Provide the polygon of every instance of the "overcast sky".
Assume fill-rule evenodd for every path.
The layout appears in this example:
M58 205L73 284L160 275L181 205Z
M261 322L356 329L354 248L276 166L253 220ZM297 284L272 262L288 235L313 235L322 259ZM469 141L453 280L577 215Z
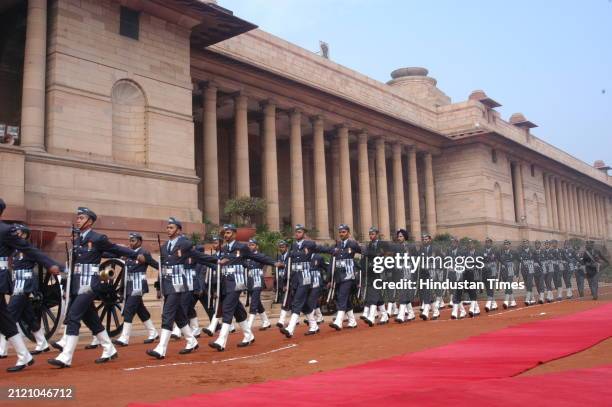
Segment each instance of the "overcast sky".
M230 9L238 16L256 24L262 29L309 50L317 51L319 40L328 41L332 60L383 82L390 80L390 71L403 66L421 66L429 69L429 75L437 79L439 87L455 102L465 100L473 89L481 89L504 106L497 109L506 121L513 112L521 112L538 126L532 133L592 165L597 158L612 163L612 0L514 0L510 1L454 0L218 0L219 5Z

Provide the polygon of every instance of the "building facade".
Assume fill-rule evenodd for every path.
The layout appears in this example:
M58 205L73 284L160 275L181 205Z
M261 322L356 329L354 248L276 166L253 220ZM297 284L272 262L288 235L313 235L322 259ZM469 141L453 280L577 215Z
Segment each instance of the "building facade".
M28 222L34 229L57 233L51 245L64 241L76 206L88 205L100 215L99 227L114 238L125 237L126 230L141 230L149 240L162 230L167 216L175 216L187 223L187 231L203 231L203 221L219 224L224 220L223 205L230 197L261 196L268 202L263 220L273 231L300 222L315 230L317 239L332 239L337 223L349 223L360 238L371 225L377 225L386 238L397 228L407 228L412 235L445 233L482 239L487 235L497 240L590 238L612 242L612 180L602 162L596 169L530 134L535 125L518 112L505 121L495 109L501 105L481 91L474 91L465 101L452 103L424 68L403 68L393 71L389 82L381 83L256 28L214 3L195 0L8 0L0 8L3 29L0 56L0 104L0 123L21 128L18 145L0 144L0 191L10 208L4 218Z

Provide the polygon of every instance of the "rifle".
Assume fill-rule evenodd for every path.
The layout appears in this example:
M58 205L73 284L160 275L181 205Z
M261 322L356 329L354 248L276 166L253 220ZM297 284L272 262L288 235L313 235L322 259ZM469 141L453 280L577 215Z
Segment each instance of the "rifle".
M62 320L64 320L69 306L70 301L70 297L72 277L74 273L75 266L74 261L75 257L75 234L79 233L78 229L75 228L74 224L72 224L71 229L71 249L69 250L67 241L65 243L65 247L67 259L67 263L68 275L66 281L66 292L64 293L65 305L62 311ZM60 286L61 289L61 283Z
M163 291L163 267L162 246L160 236L161 235L157 234L157 238L160 255L159 253L159 257L158 280L159 282L159 290L161 295L162 305L162 309L165 301L165 297Z
M287 299L288 301L290 282L292 257L290 255L288 258L287 270L286 277L287 281L286 285L286 289L282 305L283 308L286 307Z
M221 291L221 282L220 278L221 274L221 266L218 262L217 265L217 283L216 290L215 309L214 316L218 315L219 304Z
M328 305L330 303L332 298L333 298L333 293L335 289L335 271L336 261L335 254L332 258L331 280L330 283L331 285L328 293L327 300L326 300Z

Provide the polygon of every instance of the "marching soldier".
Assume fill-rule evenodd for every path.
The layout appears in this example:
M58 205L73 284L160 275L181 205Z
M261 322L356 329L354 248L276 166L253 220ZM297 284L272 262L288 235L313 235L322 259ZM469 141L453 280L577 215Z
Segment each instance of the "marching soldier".
M515 274L515 255L511 248L511 242L508 240L504 240L504 247L500 253L501 271L501 280L506 283L510 284L513 282ZM517 307L513 292L512 286L505 289L505 295L503 305L504 309Z
M279 318L276 325L279 329L285 328L285 321L288 313L290 313L290 307L292 295L292 291L285 292L289 288L291 291L291 286L287 287L287 269L289 258L288 245L286 241L281 240L278 244L279 253L277 257L277 262L281 262L285 266L276 269L277 276L276 277L276 295L275 302L281 303L281 308Z
M7 372L17 372L23 370L26 366L30 366L34 363L34 359L28 350L23 340L22 335L18 332L16 322L8 311L5 296L11 292L11 279L10 272L8 268L8 257L15 251L19 251L32 258L38 263L43 264L47 271L55 275L59 274L60 270L59 265L54 261L35 248L28 242L18 236L14 227L2 222L1 217L6 207L4 200L0 198L0 333L13 347L17 355L17 361L15 366L7 368Z
M94 300L106 282L101 281L99 273L100 262L104 253L108 252L120 257L125 257L145 262L144 256L140 255L130 248L114 244L105 236L94 231L93 226L97 219L97 215L87 207L79 207L77 211L76 226L76 238L73 250L74 256L72 260L74 265L74 273L71 277L71 285L66 289L70 291L70 302L65 319L67 327L65 344L61 352L56 358L47 360L49 364L62 368L71 366L72 358L78 342L80 326L82 320L96 337L103 349L102 356L94 361L98 363L105 363L118 357L118 353L101 322L94 305Z
M125 264L126 278L126 296L123 311L124 320L122 332L118 339L113 339L113 343L120 346L127 346L131 335L133 320L135 313L143 323L148 334L143 343L147 344L152 343L159 337L158 333L151 319L151 316L143 302L143 295L149 292L148 284L146 274L148 266L158 269L160 265L152 257L148 251L142 247L143 237L138 233L129 233L129 247L137 253L144 256L145 262L139 262L131 259L127 259Z
M348 328L356 328L357 324L350 301L350 296L355 284L355 266L354 257L356 253L361 253L361 247L356 241L350 238L350 227L345 224L341 224L338 228L339 240L331 251L334 263L332 266L332 284L335 284L335 290L337 293L336 303L338 312L335 319L329 326L340 332L342 327L345 314L348 318Z
M578 259L578 255L576 250L571 246L571 242L567 239L564 243L563 256L565 260L565 270L563 274L563 279L565 284L566 290L566 298L571 299L573 296L572 285L571 281L574 274L577 268Z
M485 240L485 246L483 250L483 254L485 266L483 278L483 282L485 285L487 300L485 307L486 312L497 310L498 308L495 298L494 286L495 282L490 280L498 281L499 276L498 272L499 262L499 256L496 249L493 246L492 238L487 237Z
M555 271L555 259L553 251L550 246L550 242L548 240L544 242L544 249L542 253L541 259L543 264L543 272L544 282L546 290L546 302L550 303L554 300L553 291L553 279Z
M440 255L439 251L432 246L432 237L426 233L422 235L422 243L418 255L422 258L425 263L420 265L419 276L419 284L425 280L434 281L435 279L436 269L433 258ZM434 300L434 290L426 287L420 287L419 294L422 306L420 318L426 321L430 318L429 313L433 305L432 319L437 319L439 316L439 303ZM424 259L430 259L427 261Z
M259 330L262 331L266 330L271 327L271 325L261 300L261 291L265 288L264 271L264 264L252 259L247 259L245 263L247 270L247 290L250 295L250 304L248 320L248 324L251 329L256 316L259 315L262 322ZM253 253L257 254L259 250L258 241L254 238L249 240L249 248Z
M366 282L364 285L365 294L364 311L365 316L364 321L370 326L374 325L377 314L377 308L381 316L379 324L384 324L388 322L389 316L385 307L382 294L382 290L374 288L373 284L374 280L380 278L380 273L375 273L373 269L375 257L384 256L384 247L385 243L381 241L378 228L374 227L370 227L369 232L369 238L370 240L364 249L362 259L362 269L365 275Z
M221 311L220 307L214 307L212 302L222 302L222 293L219 287L217 287L217 266L208 268L206 280L207 295L210 299L210 309L206 312L209 312L210 320L209 326L202 331L211 338L219 328L218 323L221 317ZM218 260L220 256L222 243L223 239L218 235L213 236L214 251L212 255ZM215 308L218 308L218 313L215 314Z
M160 246L160 277L159 281L160 293L163 297L161 333L158 345L153 349L145 350L148 355L157 359L164 359L169 341L171 336L174 323L176 323L186 341L186 345L178 354L189 354L199 348L197 340L193 335L184 306L184 295L192 296L188 286L191 275L186 273L185 267L194 255L192 242L182 234L182 223L174 217L170 217L167 222L166 231L169 240ZM209 260L204 257L204 261Z
M16 323L20 321L25 321L35 339L36 343L35 350L30 352L33 356L50 350L49 346L46 340L44 330L41 326L40 319L35 314L31 303L29 299L30 295L40 295L38 292L38 280L34 270L36 263L34 257L23 252L16 250L11 257L13 273L13 291L8 304L8 310ZM15 226L16 233L19 238L28 241L30 236L30 230L27 226L19 224ZM0 357L6 356L6 342L3 338L0 342ZM41 268L38 273L42 273ZM19 325L16 326L20 329Z
M451 237L451 244L448 256L452 258L453 269L449 270L449 280L458 283L464 281L464 265L457 265L458 258L465 258L464 249L459 244L457 237ZM462 289L455 289L452 293L451 302L452 304L451 319L462 319L467 315L462 301L463 291Z
M594 242L590 240L586 242L585 250L582 256L582 261L584 265L586 278L588 280L593 300L598 300L598 290L599 270L602 263L610 264L609 260L597 249L594 246ZM584 277L582 277L580 282L577 281L578 285L584 287Z
M280 328L280 332L288 338L292 337L301 312L303 311L307 316L309 327L318 329L316 321L313 313L314 309L310 309L307 305L308 294L312 285L312 276L310 268L312 254L321 251L321 248L312 240L306 238L306 230L303 225L299 224L295 226L295 239L290 248L288 254L291 265L287 270L286 278L289 280L288 289L292 292L290 309L291 311L291 317L287 327ZM288 304L288 298L284 299Z
M410 257L416 256L417 252L415 245L408 242L409 240L409 233L404 229L399 229L396 234L396 239L398 243L396 249L398 253L406 253L408 256L408 260L400 270L401 274L400 277L402 282L406 284L411 283L415 286L413 287L409 287L399 290L398 302L399 306L398 314L394 321L398 323L410 322L416 318L412 306L412 302L416 296L416 289L418 282L418 277L416 271L410 261Z
M536 255L529 245L529 241L524 239L521 246L519 249L517 256L519 260L519 269L522 274L526 289L526 296L524 302L526 306L535 304L534 294L533 292L534 280L536 277L536 263L534 259Z
M471 318L480 315L480 310L479 305L477 299L477 288L467 288L468 294L470 301L470 306L468 312ZM464 280L467 284L481 281L482 277L481 275L481 271L474 263L471 267L466 267L464 274ZM466 252L466 256L475 259L481 255L477 249L476 250L475 241L470 239L468 243L468 247Z
M223 228L224 243L220 251L218 263L221 267L222 279L220 288L224 295L222 302L223 323L217 340L209 343L209 346L220 351L225 350L231 322L235 318L242 330L244 335L242 341L236 346L241 347L247 347L254 342L255 338L249 326L247 319L247 313L239 298L242 291L246 289L245 259L251 259L263 264L280 267L284 267L283 263L276 263L264 254L251 252L246 244L236 241L236 226L227 223Z
M563 275L565 271L564 253L558 246L558 240L552 240L551 245L551 252L554 269L553 280L555 289L557 290L557 300L561 300L563 297Z
M545 300L545 295L546 289L544 279L544 269L545 253L542 247L542 243L537 239L534 243L533 257L535 266L535 272L533 278L533 283L534 283L539 296L538 301L539 304L544 304ZM532 296L532 300L531 304L535 304L535 301Z
M327 266L323 257L317 253L313 253L311 257L310 266L312 284L309 292L306 304L306 308L312 310L312 315L307 318L305 322L309 324L309 328L305 335L313 335L319 332L318 324L323 323L323 317L319 305L321 298L323 286L329 281Z

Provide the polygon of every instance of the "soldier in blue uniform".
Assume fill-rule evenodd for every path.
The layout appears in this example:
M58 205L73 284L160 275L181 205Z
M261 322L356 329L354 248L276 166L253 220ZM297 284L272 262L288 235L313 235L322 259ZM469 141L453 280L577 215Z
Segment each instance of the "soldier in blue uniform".
M416 269L412 267L412 264L409 260L405 265L405 267L399 269L401 280L405 282L411 282L414 284L414 288L410 288L410 287L398 290L398 299L399 307L398 314L395 320L398 323L410 322L416 318L412 305L412 301L415 299L416 295L418 280ZM415 245L408 242L409 238L408 232L404 229L399 229L396 234L397 244L394 251L397 253L407 253L409 257L417 256L417 251Z
M133 232L129 234L129 247L140 255L144 256L145 262L139 262L129 258L125 260L126 284L125 290L126 295L123 313L124 319L122 333L118 339L113 339L113 343L120 346L128 346L131 334L134 315L137 315L144 325L147 331L147 337L144 341L145 345L154 342L159 336L157 331L151 319L151 315L143 302L143 295L149 292L149 290L146 274L147 268L150 266L157 270L159 266L158 262L152 258L151 254L147 250L142 247L143 238L139 233Z
M491 238L487 237L485 240L485 246L483 250L483 254L485 266L483 276L483 284L484 282L487 297L487 301L485 305L485 311L488 312L493 311L498 309L497 303L495 297L494 282L490 280L498 281L499 277L499 255L497 249L493 246L493 242Z
M418 252L418 256L422 257L425 264L421 264L419 268L419 282L429 280L434 281L436 270L436 266L431 259L432 258L440 255L440 251L433 247L432 243L432 239L430 235L424 232L421 239L421 246ZM435 290L425 287L419 287L419 295L421 302L421 311L420 318L424 320L430 319L429 312L433 309L432 318L436 320L439 316L439 303L435 301L434 296ZM426 258L430 258L430 262L425 262Z
M571 246L571 242L568 240L564 241L563 257L565 265L565 270L563 273L563 279L565 284L566 290L566 297L569 299L573 297L572 284L571 280L577 268L577 251Z
M285 327L285 321L288 313L290 313L290 307L292 295L292 291L287 291L292 289L292 287L287 285L287 269L289 258L289 248L287 242L283 240L278 242L279 252L277 258L277 262L283 263L284 267L282 268L277 268L276 273L277 273L276 280L276 289L275 302L282 304L278 320L276 325L279 329Z
M538 239L534 243L533 257L535 269L535 272L532 279L535 286L538 293L538 304L544 304L545 300L545 295L546 289L544 279L544 275L545 271L544 264L546 258L544 250L542 247L542 243ZM535 304L535 300L533 296L530 305Z
M299 320L300 313L304 312L309 322L309 326L316 326L316 321L313 313L314 309L310 309L307 305L308 294L312 285L312 281L310 267L311 257L313 253L319 252L323 249L312 240L306 238L306 229L303 225L299 224L294 227L294 240L289 249L288 254L291 266L287 268L287 273L286 275L289 280L289 289L292 294L290 298L291 302L289 305L289 298L286 297L284 307L290 308L291 314L290 320L287 327L280 328L280 332L288 338L292 337L296 326Z
M162 244L160 256L161 260L160 268L161 280L159 284L164 299L163 303L161 331L159 343L153 350L146 350L147 354L157 359L165 358L168 343L171 336L174 323L176 323L186 341L186 345L178 354L188 354L198 349L199 345L189 325L184 302L187 295L192 296L188 285L192 274L186 275L185 267L192 258L194 252L192 242L182 234L182 223L174 217L169 217L166 229L168 241Z
M266 288L264 277L264 264L252 259L248 259L244 262L247 269L247 290L250 295L250 300L248 324L251 330L256 316L259 315L261 319L260 331L264 331L271 327L271 324L267 315L261 299L261 291ZM256 254L259 252L259 246L257 240L253 238L249 240L249 250Z
M337 296L336 303L338 312L335 319L329 326L339 331L342 329L343 322L345 315L348 317L348 328L356 328L357 324L350 301L350 297L356 283L354 257L356 253L361 253L361 246L354 240L350 238L350 227L344 223L338 226L338 232L340 240L336 243L335 247L330 250L324 250L331 253L335 260L335 270L332 270L334 282L336 287Z
M456 237L451 237L451 244L448 252L448 256L453 259L453 269L449 271L449 281L457 283L459 282L463 282L463 276L465 271L462 266L456 266L457 259L461 258L465 256L464 249L460 246L459 241ZM462 300L462 290L453 289L452 292L451 302L452 304L451 319L462 319L467 315Z
M370 327L375 324L377 313L380 312L380 323L384 324L388 322L389 318L383 297L381 289L374 288L374 281L381 278L381 273L374 273L374 262L376 257L384 256L385 242L381 241L379 231L377 227L372 226L369 230L369 241L363 250L362 261L362 269L365 276L365 281L362 288L365 290L364 315L362 318Z
M473 266L467 267L464 273L464 282L469 283L482 281L482 270L478 268L474 263ZM470 301L470 305L468 313L470 317L475 317L481 314L477 298L477 289L468 288L467 290ZM480 251L476 249L476 242L470 239L468 245L465 256L475 259L483 254Z
M563 249L559 248L558 241L556 240L552 240L552 251L553 255L554 271L553 280L555 289L557 292L557 300L562 300L564 288L563 289L564 276L567 266L566 267L565 254Z
M207 328L202 331L211 338L219 328L219 321L221 317L220 311L221 311L220 307L215 307L214 302L221 302L222 298L220 294L220 290L217 286L217 265L208 267L206 278L206 294L209 299L210 307L207 312L209 312L210 322ZM212 238L214 246L212 255L218 260L221 251L222 239L220 236L216 235ZM215 313L215 308L218 308L218 313Z
M237 347L244 347L253 343L255 338L248 324L246 311L239 299L241 292L245 290L247 281L245 259L252 259L260 263L280 267L284 267L283 263L276 263L264 254L251 252L246 244L236 241L236 226L232 224L225 224L223 230L224 244L221 249L219 256L218 263L221 267L222 279L222 291L224 295L222 305L223 323L217 340L209 343L209 346L220 351L225 350L231 322L235 318L243 331L244 337Z
M44 329L41 327L40 318L36 317L30 299L30 295L38 295L38 279L34 269L37 263L33 256L18 250L11 255L13 274L13 291L8 306L9 311L16 322L24 321L34 336L36 343L35 350L30 352L33 356L50 350L49 346L46 340ZM24 225L20 224L14 226L18 237L28 241L30 237L30 229ZM0 355L6 354L0 348ZM38 273L43 273L40 268Z
M0 335L4 336L9 343L14 348L17 355L17 361L15 366L7 368L7 372L17 372L34 363L34 359L28 350L23 340L22 336L18 331L16 323L8 309L6 304L5 295L11 293L12 289L11 275L8 266L9 257L14 251L18 251L40 263L51 273L57 275L60 271L59 265L54 261L35 248L28 242L18 236L15 227L2 222L1 217L6 207L5 201L0 198Z
M509 284L513 282L516 274L515 271L515 254L511 248L511 243L509 240L505 240L503 249L500 253L501 275L501 281ZM505 289L505 295L503 305L504 309L516 307L516 301L513 293L513 289L510 287Z
M67 327L66 332L66 340L61 352L56 358L47 360L49 364L62 368L70 366L78 340L81 322L82 320L97 338L103 349L102 356L94 361L98 363L105 363L118 357L118 354L101 322L93 302L105 283L100 280L99 269L101 258L106 252L144 262L145 258L127 247L114 244L104 235L95 232L92 228L97 219L97 215L87 207L79 207L77 211L76 225L77 227L74 251L74 272L71 277L70 292L70 304L65 318Z
M598 300L598 291L599 269L603 263L610 264L610 262L599 250L594 247L594 242L590 240L586 242L585 249L581 257L582 262L585 270L584 272L589 284L593 300ZM584 285L584 277L582 276L581 281L577 280L577 285L583 289Z
M546 290L546 302L550 302L554 301L553 290L553 280L555 272L555 255L548 240L544 241L544 247L541 258L542 263L543 267L543 278Z
M319 305L324 286L327 282L329 280L328 275L327 265L324 258L319 253L313 253L310 260L311 286L306 303L306 308L312 310L311 315L308 315L306 322L309 328L305 335L313 335L319 332L318 324L323 323L323 317Z

